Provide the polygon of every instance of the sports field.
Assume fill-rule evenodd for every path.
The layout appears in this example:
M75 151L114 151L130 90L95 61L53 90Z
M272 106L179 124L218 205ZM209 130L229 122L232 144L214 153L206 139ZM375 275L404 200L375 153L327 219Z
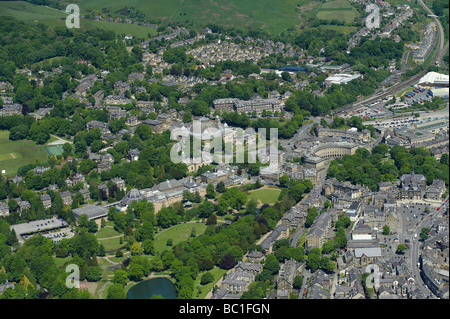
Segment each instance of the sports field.
M5 170L5 176L12 176L16 173L18 168L22 166L36 161L43 162L47 160L48 154L42 145L38 145L34 142L26 140L14 141L9 140L9 131L0 131L0 171Z
M353 22L356 17L360 17L358 11L352 6L348 0L333 0L323 4L316 13L316 17L323 20L334 20L334 19L345 22L345 23L349 23Z
M45 148L49 156L55 155L56 156L62 155L64 151L63 146L61 145L53 145L49 146L46 146Z

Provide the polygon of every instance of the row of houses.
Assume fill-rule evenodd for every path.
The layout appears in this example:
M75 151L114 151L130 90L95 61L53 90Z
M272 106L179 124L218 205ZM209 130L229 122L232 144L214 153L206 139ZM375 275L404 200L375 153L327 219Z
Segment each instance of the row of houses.
M253 99L247 101L241 100L237 98L227 98L223 99L217 99L213 101L213 106L215 110L222 112L236 112L240 113L244 112L251 115L255 112L258 117L265 111L269 111L273 113L281 111L282 106L282 102L279 100L274 98L264 99Z

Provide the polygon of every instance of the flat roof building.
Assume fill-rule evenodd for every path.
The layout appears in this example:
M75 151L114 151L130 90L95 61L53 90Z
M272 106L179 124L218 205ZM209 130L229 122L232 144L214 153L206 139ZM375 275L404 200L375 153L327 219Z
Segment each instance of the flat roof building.
M435 72L429 72L419 80L418 85L424 87L447 88L449 87L449 75L442 74Z
M332 86L330 85L335 84L339 85L342 84L346 84L351 81L362 77L360 73L352 74L342 73L340 74L335 74L325 79L325 84L328 86Z
M73 213L78 221L81 215L85 214L87 215L89 220L94 219L95 219L107 216L108 212L108 209L104 207L100 206L92 205L87 205L82 207L74 209Z

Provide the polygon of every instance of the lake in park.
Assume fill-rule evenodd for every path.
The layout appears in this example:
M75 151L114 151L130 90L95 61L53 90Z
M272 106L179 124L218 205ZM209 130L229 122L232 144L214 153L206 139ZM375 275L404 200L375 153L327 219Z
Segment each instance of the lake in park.
M155 278L143 281L130 288L127 294L127 299L149 299L155 295L160 295L164 297L164 299L177 299L177 292L175 286L169 279L162 277Z

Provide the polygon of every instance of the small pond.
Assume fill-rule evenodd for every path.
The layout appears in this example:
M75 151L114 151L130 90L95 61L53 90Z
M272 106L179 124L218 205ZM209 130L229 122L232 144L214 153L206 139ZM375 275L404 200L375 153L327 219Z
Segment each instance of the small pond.
M165 299L177 299L177 291L175 285L168 278L162 277L155 278L143 281L130 288L127 294L127 299L151 299L152 296L157 295L161 295Z

